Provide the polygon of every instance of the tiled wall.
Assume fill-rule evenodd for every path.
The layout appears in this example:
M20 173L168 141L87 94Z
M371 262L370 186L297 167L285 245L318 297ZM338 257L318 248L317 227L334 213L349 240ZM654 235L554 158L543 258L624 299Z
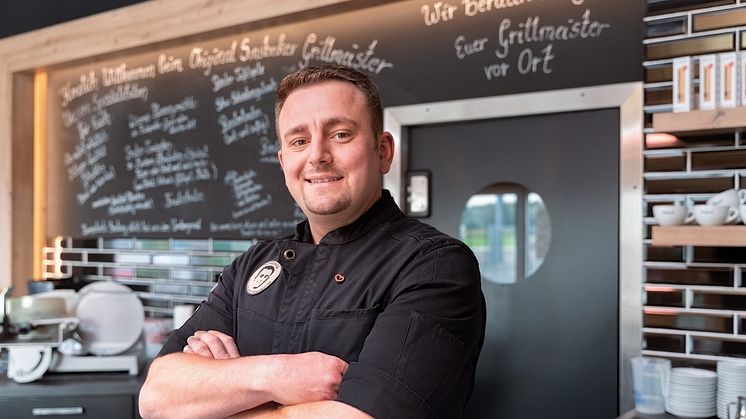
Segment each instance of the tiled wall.
M741 129L699 132L661 141L655 138L651 122L653 113L672 111L672 59L681 56L694 56L696 70L698 56L713 53L741 51L746 44L746 1L662 1L648 0L649 11L645 21L647 31L645 73L646 148L644 152L645 192L643 205L646 217L644 279L643 349L645 354L667 357L679 364L711 366L719 359L746 356L746 247L651 246L652 206L682 200L690 204L702 203L719 192L732 188L746 188L746 137ZM698 88L698 81L695 73L695 92Z
M203 300L213 287L223 268L255 242L249 240L143 239L130 238L77 240L70 238L57 238L44 249L45 278L69 277L73 275L86 280L113 280L129 286L140 296L147 314L152 317L170 316L175 304L197 304Z

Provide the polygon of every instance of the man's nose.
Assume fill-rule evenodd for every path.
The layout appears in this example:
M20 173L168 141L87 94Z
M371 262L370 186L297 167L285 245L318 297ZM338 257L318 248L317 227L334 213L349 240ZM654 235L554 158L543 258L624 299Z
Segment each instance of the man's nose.
M331 163L333 159L330 147L331 146L331 142L321 136L318 136L316 139L312 140L310 150L309 163L313 165L322 165Z

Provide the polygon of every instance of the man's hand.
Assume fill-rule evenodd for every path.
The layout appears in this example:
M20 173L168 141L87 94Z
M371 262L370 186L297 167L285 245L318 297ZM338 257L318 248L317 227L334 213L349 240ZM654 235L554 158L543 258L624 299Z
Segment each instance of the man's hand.
M348 366L346 362L336 357L319 352L308 352L299 354L275 356L274 375L271 380L273 400L282 405L291 405L326 400L335 400L338 394L340 384Z
M233 338L230 336L218 331L211 330L209 331L198 331L187 339L187 345L183 348L183 352L188 353L193 353L207 358L220 359L229 359L241 357Z

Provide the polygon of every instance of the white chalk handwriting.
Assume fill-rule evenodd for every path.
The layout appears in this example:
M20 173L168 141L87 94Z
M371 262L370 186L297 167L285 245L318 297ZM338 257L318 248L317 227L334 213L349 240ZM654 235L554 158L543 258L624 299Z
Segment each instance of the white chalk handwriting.
M344 65L351 68L376 74L380 74L383 70L394 68L394 64L384 58L375 56L375 49L378 43L377 39L372 40L364 51L360 51L360 46L356 43L351 44L349 49L339 48L335 48L337 42L336 37L329 35L320 40L316 33L311 33L307 35L301 51L301 59L298 64L302 68L307 66L313 62L319 62L333 64Z

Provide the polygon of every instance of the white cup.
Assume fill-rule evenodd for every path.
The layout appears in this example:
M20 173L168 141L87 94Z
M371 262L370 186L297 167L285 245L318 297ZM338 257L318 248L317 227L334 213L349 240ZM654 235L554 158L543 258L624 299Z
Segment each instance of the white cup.
M688 208L682 205L657 205L653 207L653 215L659 225L664 226L681 225L686 223L690 211Z
M695 205L694 210L694 218L699 225L704 226L714 226L732 223L738 219L739 215L737 207L725 206Z
M738 207L741 203L741 195L745 195L743 196L746 197L746 192L743 194L735 189L729 189L712 197L706 201L706 204L712 206L723 206Z
M742 204L740 207L740 213L741 219L744 224L746 224L746 204Z
M746 189L740 189L738 192L739 201L741 205L746 205Z

